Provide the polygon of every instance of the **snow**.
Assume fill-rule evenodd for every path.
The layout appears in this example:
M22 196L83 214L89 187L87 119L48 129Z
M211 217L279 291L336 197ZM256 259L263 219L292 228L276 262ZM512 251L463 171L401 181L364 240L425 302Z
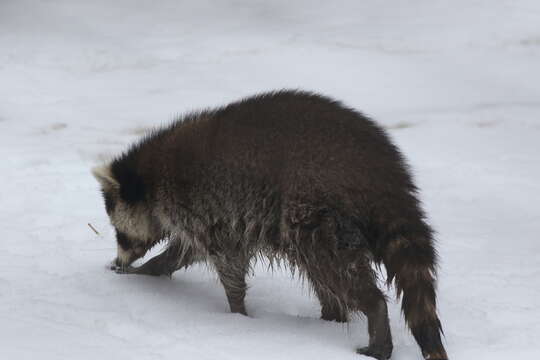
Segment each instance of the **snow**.
M175 274L172 279L117 275L104 267L115 256L115 243L91 167L121 151L147 130L192 109L221 104L263 90L294 87L321 91L365 112L387 127L413 166L431 222L437 228L440 254L439 305L449 355L454 359L539 359L540 319L540 69L540 3L536 0L471 0L327 1L129 1L5 0L0 3L0 204L0 359L84 359L109 358L166 359L359 359L353 348L367 343L366 322L358 316L349 326L319 320L319 306L307 287L284 270L268 272L263 263L257 266L247 298L248 318L229 313L224 293L214 274L202 265ZM420 353L400 314L398 301L389 303L396 359L420 359ZM99 237L86 226L90 221L101 232Z

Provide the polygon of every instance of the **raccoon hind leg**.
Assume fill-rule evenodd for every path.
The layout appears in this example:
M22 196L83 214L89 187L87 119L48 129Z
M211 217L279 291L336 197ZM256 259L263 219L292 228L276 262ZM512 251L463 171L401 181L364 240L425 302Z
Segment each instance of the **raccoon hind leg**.
M386 301L382 298L379 298L363 310L366 315L368 320L369 344L367 347L358 348L356 353L376 358L379 360L384 360L389 359L392 353L393 347L388 317Z
M244 299L246 294L247 286L245 279L249 268L250 259L242 256L237 256L218 254L210 257L218 273L221 282L225 290L231 312L247 315Z
M322 304L322 318L328 320L347 321L349 312L360 311L366 315L368 322L369 342L368 346L358 349L357 353L383 360L390 358L393 348L385 296L376 284L376 278L369 262L364 253L352 250L338 251L337 257L333 258L322 255L323 252L319 252L320 257L318 261L306 264L305 269L307 276Z
M390 357L393 349L385 297L377 285L375 273L371 266L365 239L351 221L341 215L336 211L327 210L318 212L315 217L313 214L291 217L288 222L292 225L288 233L291 243L296 244L296 250L291 255L292 261L308 278L323 305L323 316L330 318L344 318L349 311L361 311L367 316L370 339L367 348L358 349L358 353L374 357L379 360L385 360ZM289 210L289 214L302 214L301 210L309 207L305 206L301 208Z
M348 265L344 275L347 282L345 286L347 293L347 305L352 310L360 311L366 315L368 323L369 342L368 346L357 349L357 353L373 357L379 360L385 360L390 358L393 348L391 332L389 322L386 299L384 295L377 285L376 280L376 276L366 255L361 251L347 250L345 257L351 260L344 260Z
M341 301L333 294L327 290L325 286L316 281L311 280L312 285L321 305L321 319L328 321L334 321L344 323L348 321L348 312L342 301ZM312 274L311 278L315 277Z

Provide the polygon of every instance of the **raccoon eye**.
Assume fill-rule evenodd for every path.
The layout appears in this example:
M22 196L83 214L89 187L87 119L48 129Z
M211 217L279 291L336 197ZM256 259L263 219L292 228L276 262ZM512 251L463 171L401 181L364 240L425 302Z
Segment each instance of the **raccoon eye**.
M105 192L103 194L105 204L106 212L109 214L114 210L116 203L113 197L109 194Z
M116 236L118 245L124 250L130 250L131 246L131 243L127 235L117 230L116 231Z

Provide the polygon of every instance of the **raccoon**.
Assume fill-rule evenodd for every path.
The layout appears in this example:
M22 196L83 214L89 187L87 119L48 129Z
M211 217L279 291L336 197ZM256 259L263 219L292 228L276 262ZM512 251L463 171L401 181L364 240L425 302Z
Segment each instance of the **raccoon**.
M442 328L436 312L436 256L433 231L427 223L417 195L417 190L403 156L382 128L360 113L330 98L309 92L284 90L252 96L217 109L205 110L184 116L168 126L153 132L108 164L94 169L93 173L101 185L107 212L116 231L117 255L112 268L120 273L155 275L169 275L198 261L206 261L214 267L224 288L231 312L245 315L246 275L254 258L265 256L273 263L283 261L308 281L320 301L322 319L346 322L351 312L362 312L367 317L369 344L356 352L381 360L390 358L393 348L385 296L377 285L377 275L372 264L385 265L388 285L395 283L398 295L402 297L402 311L425 359L448 359L441 340ZM130 266L157 243L164 240L168 242L164 251L139 267Z

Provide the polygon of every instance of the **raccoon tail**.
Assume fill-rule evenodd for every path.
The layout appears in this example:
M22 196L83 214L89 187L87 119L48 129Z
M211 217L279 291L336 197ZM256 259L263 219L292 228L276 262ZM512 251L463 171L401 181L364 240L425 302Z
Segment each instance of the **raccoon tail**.
M413 236L409 233L405 235L401 234L392 236L384 252L383 259L388 274L387 281L389 286L395 279L395 285L398 297L402 295L402 311L416 341L419 345L425 359L447 359L447 354L441 341L442 327L436 311L436 292L435 288L437 255L433 245L432 231L426 225L426 229L421 236Z

